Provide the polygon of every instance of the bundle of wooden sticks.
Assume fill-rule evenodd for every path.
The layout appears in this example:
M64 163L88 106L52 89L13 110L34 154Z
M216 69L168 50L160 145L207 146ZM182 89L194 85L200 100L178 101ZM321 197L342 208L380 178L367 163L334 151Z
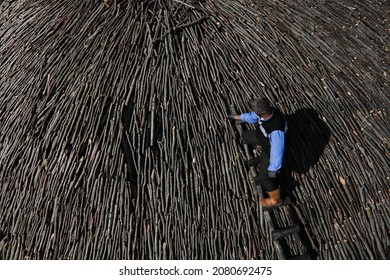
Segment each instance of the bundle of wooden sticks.
M0 259L275 259L276 255L258 202L259 196L246 166L244 148L235 127L225 120L233 103L239 113L249 111L248 100L264 95L288 117L291 131L291 146L286 161L285 183L294 198L293 207L313 254L319 259L385 259L390 245L388 110L389 106L388 45L389 22L384 2L351 0L329 2L304 0L256 1L250 0L84 1L0 0ZM287 239L293 256L301 250L292 239ZM288 224L282 209L275 215L279 222Z

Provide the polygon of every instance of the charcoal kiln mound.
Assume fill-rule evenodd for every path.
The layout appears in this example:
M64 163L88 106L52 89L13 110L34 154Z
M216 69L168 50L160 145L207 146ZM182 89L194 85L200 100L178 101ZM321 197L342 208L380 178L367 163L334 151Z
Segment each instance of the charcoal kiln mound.
M301 244L291 237L284 238L286 257L307 254L316 259L385 259L389 257L390 238L389 149L389 55L389 7L386 1L291 1L218 0L212 1L169 0L165 1L51 1L3 0L0 6L0 259L278 259L270 228L258 203L260 194L252 182L252 175L245 163L247 155L236 126L225 120L233 105L237 112L249 111L248 100L261 95L268 97L288 118L292 135L284 183L292 199L291 210L300 230ZM289 225L283 207L274 211L273 221Z

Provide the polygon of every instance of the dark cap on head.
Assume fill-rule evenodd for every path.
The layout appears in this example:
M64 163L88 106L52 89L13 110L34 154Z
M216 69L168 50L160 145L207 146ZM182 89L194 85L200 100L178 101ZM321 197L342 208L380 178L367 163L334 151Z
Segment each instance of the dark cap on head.
M251 100L249 105L250 105L251 110L259 114L262 114L271 112L272 110L269 100L265 97L260 97L253 100Z

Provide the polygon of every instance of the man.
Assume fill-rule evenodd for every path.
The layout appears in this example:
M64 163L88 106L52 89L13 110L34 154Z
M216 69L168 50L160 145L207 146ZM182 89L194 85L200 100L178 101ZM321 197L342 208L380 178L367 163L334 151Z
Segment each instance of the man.
M261 97L250 101L250 107L253 112L245 113L239 115L229 116L228 118L249 123L257 123L256 130L248 130L243 132L242 137L246 143L254 145L260 145L263 149L258 163L260 164L259 173L255 180L256 182L260 183L269 196L260 200L260 204L265 208L275 208L280 206L283 202L281 198L281 191L277 179L280 173L282 165L285 147L285 141L287 130L287 122L281 112L275 108L271 106L269 100L265 97Z

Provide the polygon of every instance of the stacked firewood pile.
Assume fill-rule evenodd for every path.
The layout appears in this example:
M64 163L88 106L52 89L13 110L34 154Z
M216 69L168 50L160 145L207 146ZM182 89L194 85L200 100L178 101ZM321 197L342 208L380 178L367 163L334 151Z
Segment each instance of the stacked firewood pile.
M276 259L270 233L258 203L259 195L246 166L244 148L235 127L225 120L232 103L238 112L248 111L248 100L261 95L267 96L288 117L291 134L291 145L286 161L285 182L294 200L293 207L312 255L319 259L386 259L390 242L389 146L388 111L389 103L388 8L384 2L351 0L330 2L302 0L260 1L249 0L83 1L3 0L0 10L0 259ZM293 240L288 240L292 255L298 253ZM283 224L283 208L277 216Z

